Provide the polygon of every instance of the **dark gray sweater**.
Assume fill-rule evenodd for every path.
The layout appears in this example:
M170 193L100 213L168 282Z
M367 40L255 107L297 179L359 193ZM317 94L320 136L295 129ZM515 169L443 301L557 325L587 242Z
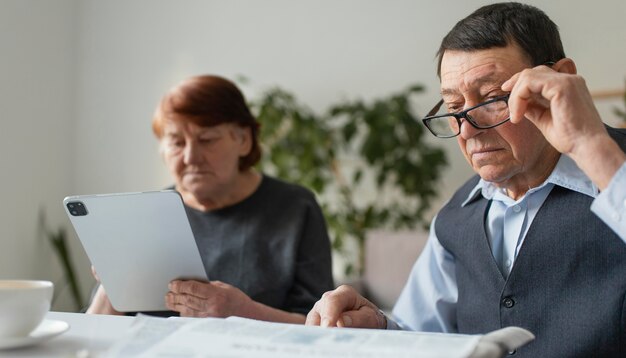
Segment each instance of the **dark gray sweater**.
M332 273L330 243L324 218L321 210L312 193L303 187L283 182L265 175L258 189L250 197L234 205L206 213L187 207L187 213L209 280L217 280L236 286L256 301L278 309L306 314L323 293L334 288Z

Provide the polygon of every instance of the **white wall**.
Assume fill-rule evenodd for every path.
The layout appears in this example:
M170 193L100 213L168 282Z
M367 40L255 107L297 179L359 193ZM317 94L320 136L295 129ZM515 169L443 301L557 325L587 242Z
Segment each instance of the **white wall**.
M244 1L118 1L86 1L80 16L81 26L80 56L77 140L80 149L75 168L76 190L81 193L159 188L170 182L156 153L156 145L149 128L151 114L158 99L169 86L190 75L202 73L216 73L232 78L243 74L253 82L243 88L250 98L267 86L277 84L292 90L314 109L321 109L337 98L371 97L384 94L414 82L425 83L430 91L418 102L420 112L424 113L437 99L437 84L434 55L440 40L456 21L485 1L292 1L288 0ZM561 27L567 53L577 61L580 72L586 76L591 89L622 88L624 84L626 47L620 45L626 37L622 16L626 11L626 3L618 0L593 2L549 1L531 1L542 7ZM437 141L451 150L451 172L445 186L446 190L453 188L470 173L457 151L454 140Z
M75 35L76 3L72 0L55 1L15 0L2 0L0 4L0 168L1 172L0 193L0 278L30 278L58 280L61 276L60 267L47 241L37 234L37 215L39 208L43 208L51 227L55 229L65 221L60 200L72 189L72 161L71 152L74 148L73 95L76 56ZM63 290L63 296L56 307L68 310L67 290Z
M434 55L441 39L454 23L485 2L473 0L437 1L394 0L242 0L228 1L98 0L44 2L7 0L0 2L0 25L17 29L0 34L10 50L8 57L3 54L1 73L4 79L0 84L2 96L2 190L6 199L0 217L1 276L33 275L40 271L28 262L38 259L34 242L25 239L32 236L34 218L32 209L42 202L49 206L50 215L57 219L63 216L58 202L64 195L159 189L171 182L158 156L149 121L158 99L170 86L188 76L201 73L213 73L232 78L242 74L252 81L242 89L250 99L274 83L291 90L303 101L319 111L338 98L371 98L419 81L429 89L417 102L420 114L426 112L438 98ZM567 54L575 59L591 90L623 88L626 71L626 28L623 17L626 12L624 0L578 1L556 0L533 0L560 26ZM451 166L442 185L442 200L471 173L458 151L454 140L432 140L448 148ZM614 123L610 108L620 101L599 103L607 122ZM78 251L84 281L89 281L88 263ZM28 120L38 120L31 131ZM13 204L28 197L28 204Z

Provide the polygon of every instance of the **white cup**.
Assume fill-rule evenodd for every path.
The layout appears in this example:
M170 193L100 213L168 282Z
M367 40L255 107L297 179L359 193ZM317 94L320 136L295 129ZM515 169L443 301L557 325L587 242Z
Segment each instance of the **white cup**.
M9 337L21 337L26 336L36 328L42 321L47 312L49 311L53 294L53 283L49 281L25 280L0 280L0 337L4 338Z

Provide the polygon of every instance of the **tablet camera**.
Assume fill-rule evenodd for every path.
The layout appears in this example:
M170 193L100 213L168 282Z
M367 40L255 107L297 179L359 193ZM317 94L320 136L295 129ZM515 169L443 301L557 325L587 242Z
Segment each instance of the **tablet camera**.
M87 215L87 210L85 206L82 202L78 201L74 201L76 202L68 202L66 205L69 211L72 216L83 216Z

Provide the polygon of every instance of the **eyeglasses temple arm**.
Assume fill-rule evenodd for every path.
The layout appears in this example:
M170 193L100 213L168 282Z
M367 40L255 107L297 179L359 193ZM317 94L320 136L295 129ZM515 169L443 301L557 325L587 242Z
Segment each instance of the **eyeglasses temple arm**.
M437 113L443 103L443 99L441 99L438 103L437 105L436 105L428 112L427 117L433 116L436 112Z

